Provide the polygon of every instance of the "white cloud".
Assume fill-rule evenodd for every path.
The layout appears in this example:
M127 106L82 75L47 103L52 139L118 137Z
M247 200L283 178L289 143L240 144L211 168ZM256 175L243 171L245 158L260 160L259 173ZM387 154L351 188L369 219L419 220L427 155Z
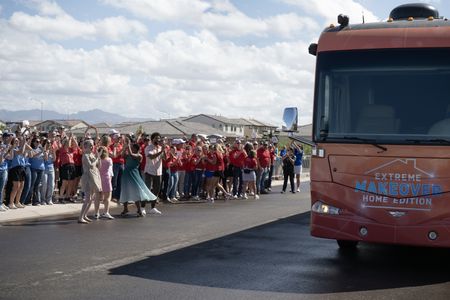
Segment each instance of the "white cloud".
M380 20L376 15L359 3L352 0L322 0L318 1L302 0L279 0L291 5L297 6L303 9L307 13L311 15L318 15L324 17L326 24L331 23L337 24L337 17L340 13L350 16L350 23L362 23L362 14L364 13L365 22L374 22Z
M104 39L117 41L124 37L131 35L141 36L147 33L147 29L145 25L135 20L129 20L121 16L102 19L91 22L82 22L75 19L64 11L57 3L53 2L44 1L36 3L39 15L31 15L21 12L15 12L11 17L9 21L11 25L18 30L36 34L48 39L59 40L66 40L75 38L79 38L91 40L98 39Z
M196 27L210 30L219 35L229 37L236 37L249 35L266 36L273 34L286 38L291 38L305 32L305 29L318 29L318 25L313 19L301 17L293 13L276 15L268 18L252 18L239 11L229 0L215 1L187 0L174 0L170 1L162 0L154 0L150 1L142 0L103 0L103 3L127 10L139 17L151 20L176 22Z
M193 35L180 31L161 32L153 41L142 41L137 44L106 46L89 51L81 49L66 49L56 44L50 44L29 33L21 32L3 20L0 24L0 88L2 92L1 100L9 101L16 109L27 108L19 104L29 97L44 100L44 108L72 112L97 108L132 116L167 117L161 111L168 112L173 116L201 113L221 114L232 117L241 116L254 117L277 124L281 121L282 107L293 105L301 106L302 115L301 121L306 122L310 119L312 98L311 88L313 77L314 59L307 54L307 44L300 42L284 42L261 48L253 46L240 46L231 42L219 40L216 35L206 30ZM28 103L35 106L39 103Z

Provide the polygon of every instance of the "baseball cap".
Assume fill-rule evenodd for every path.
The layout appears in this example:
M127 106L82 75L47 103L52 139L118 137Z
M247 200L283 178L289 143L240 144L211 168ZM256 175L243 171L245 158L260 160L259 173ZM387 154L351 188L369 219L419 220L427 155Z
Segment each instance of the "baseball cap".
M110 129L109 131L109 135L115 135L120 133L115 129Z

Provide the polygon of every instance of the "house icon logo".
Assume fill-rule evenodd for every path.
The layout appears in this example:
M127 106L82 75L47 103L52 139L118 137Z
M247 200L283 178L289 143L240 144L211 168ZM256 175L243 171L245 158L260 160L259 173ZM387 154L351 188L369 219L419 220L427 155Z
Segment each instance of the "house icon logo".
M391 172L387 174L404 175L406 170L415 172L413 173L419 175L422 179L424 177L433 178L434 174L425 171L417 167L417 163L416 159L396 159L392 161L387 163L386 163L366 172L365 171L365 175L369 175L374 174L385 172ZM399 169L403 170L403 173L392 173L392 169Z

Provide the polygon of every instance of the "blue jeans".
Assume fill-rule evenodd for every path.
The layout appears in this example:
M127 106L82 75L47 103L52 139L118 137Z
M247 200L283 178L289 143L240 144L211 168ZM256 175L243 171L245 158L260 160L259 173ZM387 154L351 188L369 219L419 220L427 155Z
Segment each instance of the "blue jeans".
M113 171L114 175L112 178L112 198L119 200L120 199L121 187L121 179L124 169L124 164L118 163L113 163Z
M168 187L167 194L168 199L171 199L175 198L177 189L178 181L178 171L172 172L169 171L169 183Z
M41 203L44 202L48 204L52 199L55 183L55 175L54 170L52 167L51 169L45 170L42 177L41 194Z
M183 191L185 196L188 197L192 187L195 174L195 171L186 171L185 176L184 184L184 188Z
M30 192L31 188L31 182L32 178L31 174L31 170L30 166L27 166L24 168L25 172L25 178L24 185L21 196L20 202L23 204L27 204L31 203L31 197L32 193Z
M257 182L257 188L259 192L264 192L265 190L265 183L269 173L269 168L267 167L262 169L261 170L260 176L259 178L259 182Z
M8 172L7 170L0 170L0 205L3 204L3 193L5 185L6 185Z
M242 195L243 193L243 181L242 168L241 168L234 166L233 169L233 196Z
M44 170L32 169L31 170L31 191L30 193L32 197L32 204L39 204L41 203L40 190L39 186L41 185L41 181Z
M198 196L200 191L200 188L202 181L203 170L195 170L193 175L192 186L192 191L191 195L194 196Z

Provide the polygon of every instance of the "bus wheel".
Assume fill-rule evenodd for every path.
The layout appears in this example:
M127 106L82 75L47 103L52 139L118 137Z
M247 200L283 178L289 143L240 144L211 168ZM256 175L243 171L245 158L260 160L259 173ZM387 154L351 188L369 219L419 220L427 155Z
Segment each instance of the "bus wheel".
M357 245L358 245L358 241L346 240L337 240L337 245L338 243L339 248L344 249L356 249Z

